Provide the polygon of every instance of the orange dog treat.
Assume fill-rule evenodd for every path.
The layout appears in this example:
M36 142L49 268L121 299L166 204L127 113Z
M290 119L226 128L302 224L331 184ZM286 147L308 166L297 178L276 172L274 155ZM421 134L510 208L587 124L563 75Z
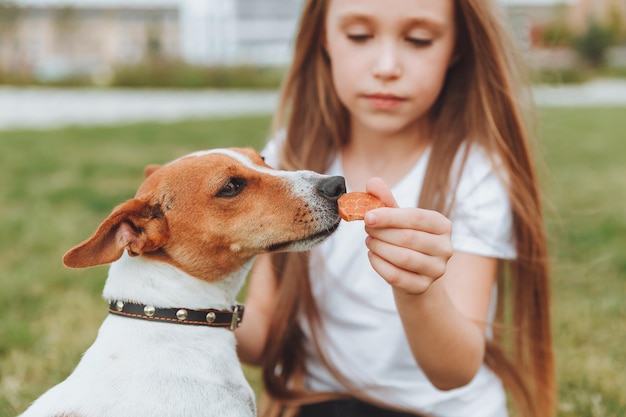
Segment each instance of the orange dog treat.
M376 208L384 207L383 202L379 199L370 194L362 192L350 192L342 195L338 200L338 208L340 216L346 221L363 220L366 212Z

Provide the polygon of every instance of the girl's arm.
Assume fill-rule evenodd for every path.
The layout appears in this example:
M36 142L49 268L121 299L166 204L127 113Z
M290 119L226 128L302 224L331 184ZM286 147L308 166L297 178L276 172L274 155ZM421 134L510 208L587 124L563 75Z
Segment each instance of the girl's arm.
M237 351L240 359L244 362L253 365L260 365L262 358L262 353L268 337L270 320L275 306L271 301L276 299L276 283L269 254L257 256L248 284L248 293L245 305L245 313L243 322L235 332L237 343Z
M451 237L452 225L446 217L434 211L412 208L382 208L367 213L365 220L370 261L373 267L393 288L396 303L414 358L434 386L443 390L458 388L470 382L483 362L486 342L484 327L487 318L493 285L495 281L497 266L497 259L462 253L452 253ZM380 197L388 207L396 207L395 201L382 181L375 179L368 182L368 192Z

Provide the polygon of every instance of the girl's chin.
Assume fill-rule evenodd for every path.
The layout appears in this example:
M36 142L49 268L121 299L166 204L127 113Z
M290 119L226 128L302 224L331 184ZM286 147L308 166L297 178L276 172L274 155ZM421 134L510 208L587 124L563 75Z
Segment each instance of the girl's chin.
M392 136L404 133L411 133L417 135L427 127L427 120L424 118L419 119L413 118L408 118L404 115L385 113L372 113L364 115L353 117L352 121L352 125L370 132L375 132L379 134Z

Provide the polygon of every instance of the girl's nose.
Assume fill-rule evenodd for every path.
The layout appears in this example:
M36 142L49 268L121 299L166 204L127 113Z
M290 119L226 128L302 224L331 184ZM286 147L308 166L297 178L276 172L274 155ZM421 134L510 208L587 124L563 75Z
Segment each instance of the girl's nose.
M378 52L373 68L373 74L376 78L385 79L392 79L399 78L402 74L402 67L401 65L398 47L394 42L381 42L381 47Z

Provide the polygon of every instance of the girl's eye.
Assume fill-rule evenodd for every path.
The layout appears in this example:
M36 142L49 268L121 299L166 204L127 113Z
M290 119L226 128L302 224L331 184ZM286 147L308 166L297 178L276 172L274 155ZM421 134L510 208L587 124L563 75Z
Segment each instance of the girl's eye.
M412 45L418 47L424 47L429 46L432 44L432 40L423 38L416 38L408 37L404 39Z
M233 197L237 195L242 191L246 184L246 180L239 178L231 178L227 184L218 192L217 197Z
M367 34L348 34L347 37L352 41L358 43L362 43L372 38L374 36Z

